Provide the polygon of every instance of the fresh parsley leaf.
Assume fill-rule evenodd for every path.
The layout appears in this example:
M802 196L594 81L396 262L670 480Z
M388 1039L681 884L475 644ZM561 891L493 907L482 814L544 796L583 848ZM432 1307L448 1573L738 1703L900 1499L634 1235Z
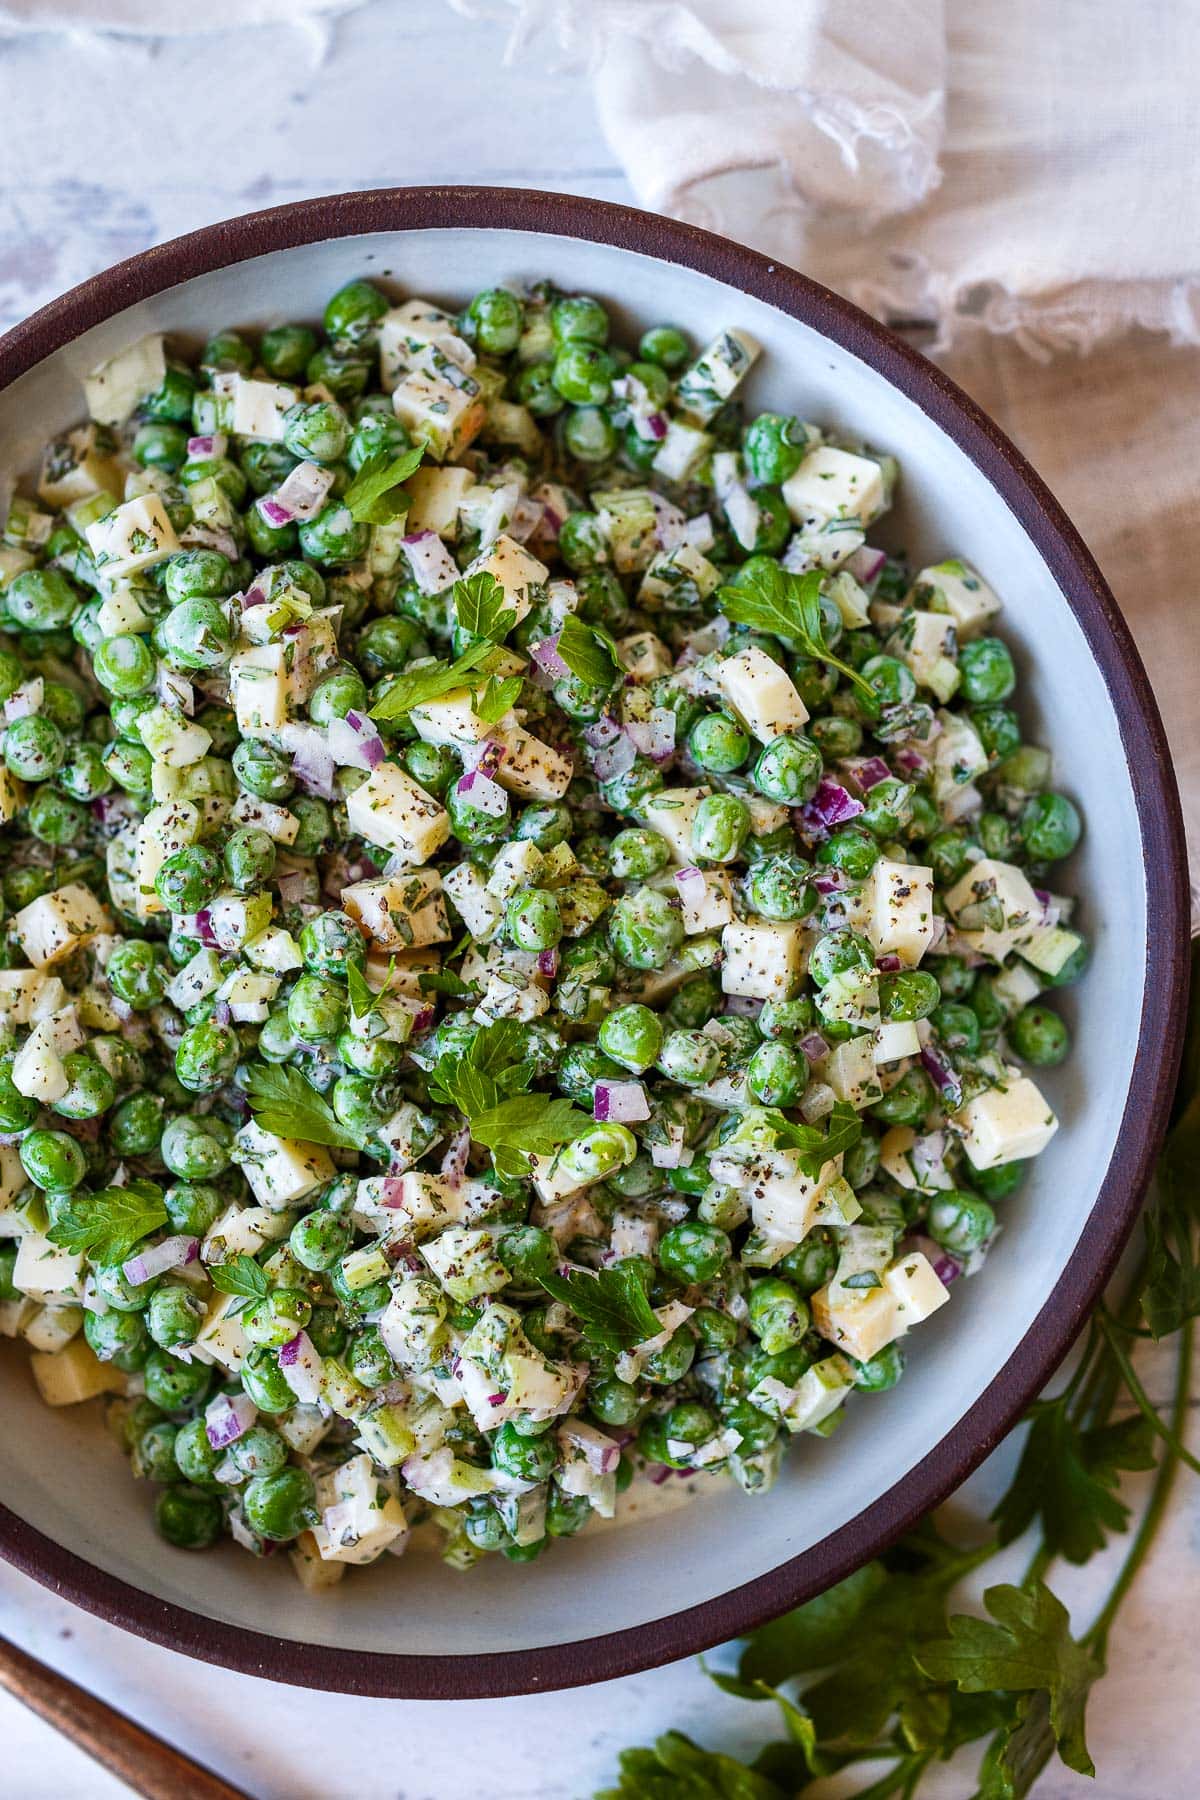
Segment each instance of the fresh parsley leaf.
M596 1800L790 1800L792 1790L724 1754L707 1751L680 1732L672 1731L659 1738L653 1748L626 1750L619 1756L620 1785L597 1795Z
M577 1269L540 1275L539 1282L552 1297L569 1307L579 1320L587 1339L598 1349L621 1353L658 1334L662 1327L648 1300L646 1271L634 1262L623 1262L593 1273Z
M516 610L510 606L504 589L500 582L487 571L479 571L473 575L455 582L453 590L454 605L458 626L472 637L483 638L494 644L503 639L516 622Z
M475 998L478 990L453 971L439 971L423 972L418 975L418 986L421 994L438 994L455 998Z
M490 642L482 640L470 646L451 665L439 659L398 674L373 709L371 716L384 722L405 716L413 709L465 685L465 677L493 653L494 647Z
M593 1121L565 1098L550 1098L543 1094L518 1094L469 1119L472 1138L491 1150L501 1173L527 1173L529 1155L547 1156L578 1137Z
M1067 1611L1045 1584L1037 1580L1029 1590L1006 1584L986 1589L982 1600L994 1623L971 1616L957 1615L949 1619L949 1638L922 1646L915 1654L919 1666L933 1681L955 1683L964 1693L1044 1691L1048 1696L1051 1724L1061 1759L1079 1774L1094 1775L1095 1769L1085 1744L1084 1719L1088 1692L1104 1668L1091 1649L1071 1638Z
M756 558L738 582L720 587L716 597L724 615L731 620L797 645L804 655L836 668L857 689L872 717L878 710L878 698L869 684L855 669L835 656L826 645L821 627L820 596L823 573L818 569L796 576L770 560Z
M794 1149L802 1152L797 1161L801 1172L811 1179L815 1179L826 1162L852 1148L862 1137L862 1122L854 1108L845 1102L837 1102L828 1116L828 1124L825 1132L815 1126L793 1124L785 1119L776 1134L777 1147Z
M1200 1315L1200 1265L1196 1255L1195 1232L1200 1196L1200 1093L1195 1094L1173 1126L1157 1166L1155 1194L1145 1218L1148 1257L1146 1282L1142 1303L1147 1324L1156 1339L1175 1333L1189 1319ZM1196 977L1192 988L1200 988L1200 977Z
M567 613L558 635L557 654L573 673L589 684L609 690L621 672L620 665L611 636L600 628L587 625L574 614Z
M395 956L390 959L383 990L376 994L368 984L361 970L353 963L347 963L347 986L351 1012L354 1018L365 1017L379 1008L387 993L395 967Z
M251 1064L248 1072L247 1099L256 1122L265 1130L279 1136L331 1147L357 1149L361 1147L359 1139L341 1125L329 1104L297 1069L277 1065Z
M407 512L410 503L408 494L395 492L418 468L424 454L423 446L416 446L394 458L389 458L386 452L380 452L369 458L361 467L345 493L343 502L357 523L385 524Z
M1152 1438L1147 1422L1141 1416L1082 1432L1071 1418L1068 1395L1035 1404L1027 1437L1013 1481L990 1517L998 1523L1000 1543L1006 1544L1018 1537L1040 1516L1046 1548L1078 1565L1104 1547L1108 1534L1126 1529L1130 1509L1117 1495L1120 1471L1153 1468Z
M751 1638L742 1657L739 1670L742 1681L774 1688L798 1673L822 1668L839 1660L865 1608L889 1579L881 1562L871 1562L805 1604L760 1628Z
M491 678L484 690L473 698L473 709L477 716L487 724L497 723L519 699L523 685L522 677L515 676L503 679Z
M239 1296L248 1300L262 1300L267 1298L270 1290L270 1281L263 1269L250 1255L240 1254L221 1263L211 1265L207 1270L213 1286L223 1293Z
M109 1187L87 1196L78 1190L56 1209L55 1221L46 1234L52 1243L78 1254L85 1254L98 1266L121 1263L142 1239L168 1222L168 1217L160 1189L152 1182L133 1179L125 1188Z

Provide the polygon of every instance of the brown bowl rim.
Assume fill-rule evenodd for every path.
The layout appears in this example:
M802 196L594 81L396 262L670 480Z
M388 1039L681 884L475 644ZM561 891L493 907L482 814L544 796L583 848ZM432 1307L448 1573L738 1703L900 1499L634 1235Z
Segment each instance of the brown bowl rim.
M886 1547L961 1483L1001 1440L1062 1359L1108 1279L1134 1223L1167 1122L1181 1050L1188 979L1188 891L1183 825L1166 737L1149 682L1127 625L1094 560L1052 494L994 422L939 369L856 306L784 264L693 226L598 199L515 188L428 186L356 192L304 200L219 222L133 256L49 303L0 339L0 389L113 313L196 276L271 252L324 240L421 229L510 229L590 240L687 267L764 301L814 328L881 373L944 431L998 491L1042 555L1089 643L1116 713L1138 807L1147 889L1146 985L1140 1035L1118 1143L1086 1224L1059 1282L1018 1348L973 1405L930 1453L873 1504L811 1547L764 1576L668 1617L593 1638L518 1651L452 1657L390 1654L284 1641L162 1601L106 1573L0 1506L0 1553L18 1569L94 1614L170 1649L231 1669L296 1685L368 1696L421 1699L499 1697L608 1680L673 1661L734 1637L827 1588Z

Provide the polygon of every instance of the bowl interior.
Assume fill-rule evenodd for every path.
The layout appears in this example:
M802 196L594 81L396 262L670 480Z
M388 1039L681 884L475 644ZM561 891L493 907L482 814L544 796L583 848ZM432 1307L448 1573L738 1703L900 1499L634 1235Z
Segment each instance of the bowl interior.
M49 1412L36 1401L20 1349L6 1346L0 1365L6 1429L0 1442L0 1501L48 1537L137 1588L205 1616L308 1645L465 1658L576 1641L664 1618L770 1573L870 1507L933 1450L1004 1367L1055 1288L1082 1231L1112 1155L1126 1100L1144 998L1147 903L1135 794L1107 684L1053 574L1001 496L944 431L875 369L786 313L710 277L656 258L547 232L424 228L280 249L189 280L93 328L0 392L1 475L31 467L45 438L80 418L83 374L119 346L154 328L201 338L213 327L318 318L327 295L355 274L384 278L401 291L458 303L486 284L540 276L605 298L629 331L672 320L702 342L724 325L744 326L764 344L749 399L852 431L900 459L899 499L886 536L924 561L960 554L983 572L1005 601L1004 629L1019 651L1019 702L1029 738L1054 747L1056 782L1080 802L1087 831L1072 868L1055 881L1081 895L1079 917L1096 950L1086 981L1062 1000L1077 1037L1074 1057L1044 1083L1064 1126L1004 1215L1004 1234L982 1274L955 1289L952 1303L913 1336L906 1376L895 1392L857 1403L832 1441L800 1438L774 1491L753 1501L726 1483L671 1484L676 1492L704 1488L680 1510L636 1515L630 1527L588 1532L531 1567L488 1559L466 1578L419 1554L348 1579L332 1597L308 1597L285 1569L229 1549L195 1559L166 1548L152 1531L148 1489L135 1483L92 1408Z

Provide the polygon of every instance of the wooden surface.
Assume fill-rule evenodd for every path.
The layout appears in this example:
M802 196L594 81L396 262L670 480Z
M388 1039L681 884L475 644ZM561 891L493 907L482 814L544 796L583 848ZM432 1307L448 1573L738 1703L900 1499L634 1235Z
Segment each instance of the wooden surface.
M219 217L309 194L414 181L483 180L631 198L625 179L597 129L583 78L555 70L543 47L502 71L502 27L463 19L434 0L377 0L338 25L324 45L304 28L160 44L40 37L0 43L0 327L120 256ZM454 1705L376 1702L293 1691L194 1663L138 1641L82 1614L0 1564L0 1630L262 1800L578 1800L611 1778L618 1750L675 1725L710 1744L748 1751L768 1725L758 1710L720 1694L690 1662L576 1693ZM1193 723L1200 615L1191 593L1196 544L1185 567L1178 546L1179 510L1193 507L1198 357L1142 338L1091 360L1038 367L1009 345L992 341L955 355L947 365L1027 450L1074 515L1124 601L1149 600L1145 645L1181 765L1200 768L1200 732ZM1200 1744L1193 1613L1200 1559L1200 1489L1184 1476L1164 1534L1112 1640L1109 1676L1093 1704L1088 1731L1101 1775L1095 1783L1055 1771L1037 1788L1039 1800L1180 1800L1194 1791ZM129 1791L15 1701L0 1693L1 1792L15 1800L110 1800ZM1092 457L1119 480L1122 467L1161 470L1161 517L1151 538L1129 536L1118 507L1099 503ZM1081 1626L1089 1619L1112 1573L1108 1559L1054 1577ZM987 1509L1013 1464L1014 1446L1004 1446L967 1487L959 1503ZM1163 651L1155 617L1180 597L1184 577L1192 610L1183 654ZM930 1800L961 1800L972 1790L969 1770L940 1771ZM1167 1390L1168 1353L1143 1358L1144 1379L1157 1399Z

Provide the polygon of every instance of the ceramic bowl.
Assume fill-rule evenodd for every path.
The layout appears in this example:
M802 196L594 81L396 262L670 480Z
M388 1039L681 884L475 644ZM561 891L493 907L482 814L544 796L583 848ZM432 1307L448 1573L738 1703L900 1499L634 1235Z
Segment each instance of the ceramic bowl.
M675 1484L687 1506L582 1535L531 1566L490 1558L465 1576L421 1555L383 1562L324 1596L304 1592L281 1559L258 1562L232 1547L197 1557L167 1548L153 1533L150 1501L91 1407L53 1412L38 1404L19 1346L0 1360L0 1550L19 1567L91 1610L174 1649L263 1676L359 1693L419 1697L492 1695L606 1679L700 1650L811 1596L874 1554L961 1481L1004 1434L1064 1354L1113 1265L1136 1214L1170 1101L1185 989L1186 901L1178 804L1158 712L1126 626L1093 561L1052 497L997 428L933 366L853 307L790 269L707 233L597 201L509 190L450 188L364 193L296 204L219 224L142 254L56 300L0 341L0 475L29 467L46 439L81 416L83 374L127 342L153 329L200 341L212 328L318 318L329 293L360 274L453 305L489 284L540 277L602 297L628 331L672 320L700 344L725 325L746 327L765 347L748 387L748 400L835 425L897 455L903 475L886 535L922 563L959 554L980 569L1005 600L1004 627L1018 650L1022 714L1034 740L1054 746L1056 782L1079 802L1087 832L1066 877L1095 953L1086 980L1063 996L1076 1051L1044 1084L1064 1125L1004 1214L1004 1233L983 1271L916 1335L900 1387L854 1406L833 1440L800 1439L771 1493L750 1499L726 1482Z

